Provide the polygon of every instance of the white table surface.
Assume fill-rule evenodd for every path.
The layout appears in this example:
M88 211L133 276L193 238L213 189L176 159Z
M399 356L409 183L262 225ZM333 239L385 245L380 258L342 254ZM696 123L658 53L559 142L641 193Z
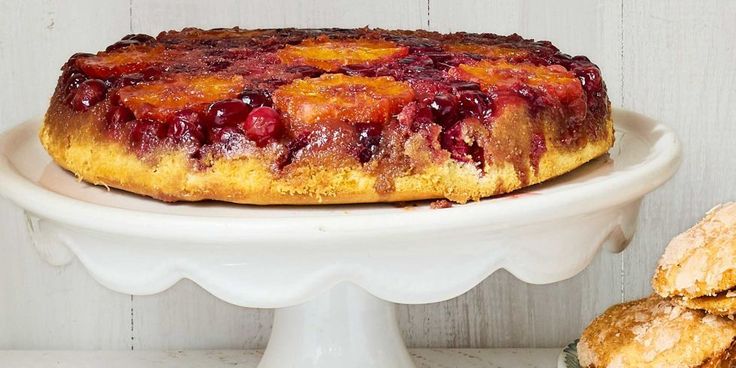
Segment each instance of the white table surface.
M18 368L196 368L208 368L231 367L255 368L262 354L261 350L199 350L177 351L32 351L6 350L0 352L0 366ZM557 357L561 349L412 349L411 354L418 368L555 368Z

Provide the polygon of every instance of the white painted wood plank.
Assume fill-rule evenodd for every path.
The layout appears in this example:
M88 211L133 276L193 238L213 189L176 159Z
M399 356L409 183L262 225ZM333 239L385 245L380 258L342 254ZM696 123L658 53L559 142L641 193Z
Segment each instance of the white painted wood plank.
M270 0L245 1L229 0L206 2L194 0L175 0L155 1L133 0L133 29L137 32L156 34L161 30L178 29L189 26L193 26L206 28L239 26L243 28L304 27L375 27L412 29L427 28L427 0L390 1L358 0L310 0L304 1Z
M265 348L271 329L273 314L272 310L242 308L221 301L216 298L189 280L182 280L173 287L161 294L152 296L133 296L134 320L134 345L135 350L156 349L250 349Z
M0 348L44 348L65 349L88 348L124 349L130 347L130 296L110 292L93 281L78 262L63 268L54 268L43 263L31 246L21 211L4 200L0 200ZM108 1L103 8L94 0L75 1L73 5L59 0L32 0L22 2L0 1L0 80L4 81L0 93L0 131L31 117L44 113L64 61L74 52L98 50L117 39L129 29L128 0Z
M732 143L736 132L734 121L736 114L736 78L734 36L736 32L736 2L727 0L708 2L707 6L698 1L637 1L625 0L624 8L624 107L653 116L673 127L683 141L684 159L681 169L672 181L645 202L639 234L635 243L625 255L626 274L625 295L628 300L651 293L650 279L657 261L670 239L696 222L711 207L720 202L736 199L736 146Z
M88 352L72 351L0 351L0 364L17 368L97 368L103 366L110 368L211 368L239 366L247 368L256 366L262 355L262 351L246 350L204 350L206 351L106 351ZM546 368L555 367L557 356L561 349L501 349L497 350L459 349L414 349L411 354L418 368Z

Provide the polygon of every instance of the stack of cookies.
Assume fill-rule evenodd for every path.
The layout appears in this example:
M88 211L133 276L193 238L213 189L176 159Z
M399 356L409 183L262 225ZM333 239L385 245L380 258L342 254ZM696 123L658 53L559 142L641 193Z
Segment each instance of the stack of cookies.
M652 282L656 294L644 299L613 306L592 322L585 330L578 345L578 352L581 368L626 368L630 367L683 368L715 368L736 367L736 257L736 202L718 206L710 211L703 220L671 241L660 261Z

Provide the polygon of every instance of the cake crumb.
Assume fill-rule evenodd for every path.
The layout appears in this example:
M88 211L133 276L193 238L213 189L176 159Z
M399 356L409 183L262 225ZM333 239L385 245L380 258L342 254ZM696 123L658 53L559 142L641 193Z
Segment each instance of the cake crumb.
M441 209L448 208L452 207L452 202L446 199L440 199L434 201L430 203L430 208L433 209Z

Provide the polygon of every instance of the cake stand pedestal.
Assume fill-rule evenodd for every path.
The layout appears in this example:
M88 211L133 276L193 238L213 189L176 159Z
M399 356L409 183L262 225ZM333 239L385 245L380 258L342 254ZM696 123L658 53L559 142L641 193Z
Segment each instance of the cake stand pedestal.
M186 277L226 302L247 307L276 308L272 336L259 367L386 368L414 366L397 329L394 303L430 303L449 299L466 292L501 267L529 283L551 283L571 277L587 266L601 246L615 252L623 250L634 234L641 199L672 176L680 163L680 146L674 134L663 125L631 112L615 111L617 143L608 156L593 161L567 175L507 196L433 211L425 204L401 208L390 204L298 207L259 207L214 203L167 204L122 192L83 184L52 163L37 141L38 120L25 123L0 136L0 193L26 210L31 236L40 254L53 265L63 265L78 257L93 277L108 288L124 293L146 295L161 292Z

